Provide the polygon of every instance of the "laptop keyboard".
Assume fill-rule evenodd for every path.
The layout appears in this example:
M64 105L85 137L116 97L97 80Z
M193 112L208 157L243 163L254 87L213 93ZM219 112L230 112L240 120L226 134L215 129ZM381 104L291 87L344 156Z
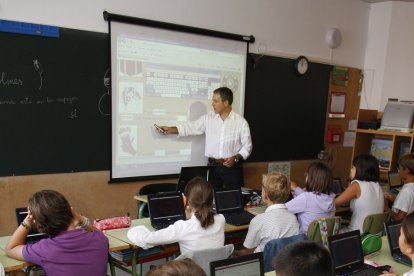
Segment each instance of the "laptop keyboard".
M371 266L364 264L364 268L361 270L353 273L350 275L361 276L374 276L383 274L383 273Z
M227 223L231 224L236 226L249 224L250 222L254 217L254 215L248 212L244 211L245 212L235 213L231 213L223 214Z

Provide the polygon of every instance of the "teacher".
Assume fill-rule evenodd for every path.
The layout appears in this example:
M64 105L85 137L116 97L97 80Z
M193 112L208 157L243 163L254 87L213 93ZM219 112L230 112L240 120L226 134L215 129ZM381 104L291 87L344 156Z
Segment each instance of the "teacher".
M161 126L160 134L178 134L178 136L200 135L204 133L206 137L205 144L205 154L208 159L208 166L215 166L214 174L210 181L215 189L224 188L239 187L244 184L242 162L250 156L252 149L252 144L250 131L248 123L243 117L232 110L233 93L228 87L219 87L213 93L212 102L212 106L214 110L194 121L185 124L170 127L166 126Z

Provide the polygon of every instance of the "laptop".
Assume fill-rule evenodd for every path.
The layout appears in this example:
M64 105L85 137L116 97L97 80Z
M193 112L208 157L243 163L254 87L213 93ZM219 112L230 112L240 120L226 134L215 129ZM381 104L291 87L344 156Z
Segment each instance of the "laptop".
M365 275L380 275L383 273L374 267L364 263L364 259L361 241L360 231L358 230L348 232L328 237L328 244L329 248L333 261L335 269L335 275L353 275L359 273L367 273Z
M332 184L332 191L336 196L340 195L343 191L343 188L341 178L334 178Z
M177 186L177 192L184 193L185 188L188 182L195 177L201 177L209 181L209 180L214 172L214 166L195 166L191 167L182 167L180 173Z
M225 218L227 223L231 224L236 226L249 224L252 219L254 215L244 210L241 188L232 188L232 189L216 190L214 192L215 205L217 213L223 214Z
M399 247L399 238L400 232L401 222L395 221L390 221L384 223L386 233L389 245L391 255L395 261L406 265L411 267L412 265L411 259L402 253Z
M210 262L210 276L239 276L243 275L256 276L264 276L264 270L263 253L259 252L243 256L231 258Z
M37 229L33 229L33 227L28 234L25 242L27 244L32 244L37 242L40 241L40 240L48 237L46 234L38 232ZM15 210L16 214L17 224L18 226L23 222L26 217L28 213L28 211L27 207L23 207L21 208L16 208Z
M183 207L183 199L181 193L173 192L166 192L164 193L160 193L152 194L148 195L148 206L151 224L157 230L165 228L174 223L178 220L186 220L184 205Z
M398 172L393 172L389 171L388 174L388 181L390 188L390 190L396 189L402 187L403 183L401 178Z

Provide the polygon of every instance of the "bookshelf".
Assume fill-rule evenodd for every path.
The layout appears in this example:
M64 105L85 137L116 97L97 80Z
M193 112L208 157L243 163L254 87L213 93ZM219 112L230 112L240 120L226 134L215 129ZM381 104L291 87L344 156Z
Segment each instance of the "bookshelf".
M381 162L380 170L384 173L390 171L397 171L398 160L401 154L407 153L412 151L414 138L413 133L409 133L388 131L369 129L360 129L356 129L355 141L352 154L352 160L357 155L370 153L377 157L385 154L388 158L388 162ZM358 112L358 122L363 121L365 122L377 119L379 115L378 111L372 110L360 109ZM377 150L375 143L380 144L384 142L382 147L383 149Z

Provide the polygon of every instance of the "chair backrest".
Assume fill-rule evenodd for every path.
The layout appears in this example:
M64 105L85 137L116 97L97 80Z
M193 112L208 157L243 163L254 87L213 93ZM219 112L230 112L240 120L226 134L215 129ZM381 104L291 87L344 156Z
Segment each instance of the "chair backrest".
M307 238L305 234L300 234L289 237L288 237L273 239L266 243L266 244L263 251L264 265L264 269L266 273L267 272L277 269L272 267L272 260L282 248L289 244L297 241L306 240Z
M190 258L196 263L205 271L206 275L210 275L210 262L220 260L227 258L233 253L234 249L234 245L232 244L228 244L226 245L221 247L209 249L200 250L196 250L191 252L187 255L181 255L176 259Z
M322 218L315 220L310 223L308 227L307 236L308 240L314 241L317 242L322 242L327 245L327 237L337 234L339 231L339 227L341 222L341 218L338 216L334 216L336 217L328 218Z
M368 215L364 220L363 225L363 233L380 234L382 234L384 229L384 223L388 221L390 217L390 213L388 212L383 212L385 213L380 213Z

